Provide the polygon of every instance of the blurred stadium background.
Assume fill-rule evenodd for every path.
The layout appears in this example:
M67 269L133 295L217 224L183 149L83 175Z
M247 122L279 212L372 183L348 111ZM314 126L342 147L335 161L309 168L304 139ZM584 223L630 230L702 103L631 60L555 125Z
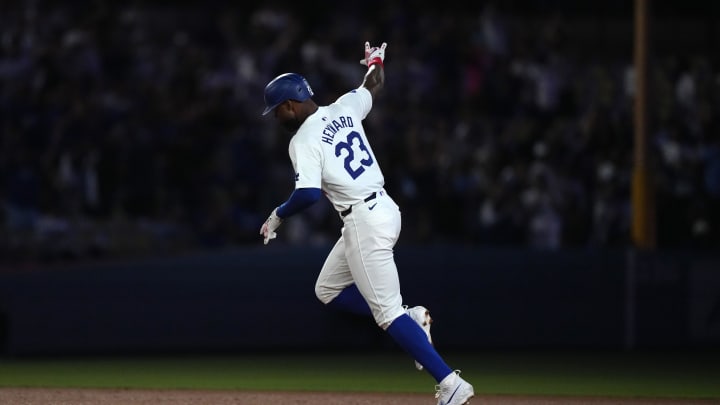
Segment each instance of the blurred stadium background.
M261 252L258 229L271 209L288 196L293 184L286 140L270 120L261 117L263 86L276 74L294 70L307 76L321 104L358 85L364 68L357 63L364 41L388 41L387 88L366 123L392 195L398 200L405 218L397 255L407 297L432 303L449 329L473 314L473 332L460 336L451 329L437 331L447 343L463 349L503 346L717 347L720 342L720 70L720 5L708 1L647 2L646 118L648 206L633 201L633 172L636 168L636 10L633 1L480 1L469 4L387 1L305 3L284 1L243 2L207 1L28 1L0 3L0 353L243 348L261 345L295 346L267 328L250 336L236 320L275 317L280 305L315 315L319 330L291 322L285 326L306 333L307 344L385 345L374 335L324 313L312 296L312 283L329 245L337 239L340 222L325 200L284 224L278 240ZM641 236L651 242L640 249L631 231L638 214L651 219ZM340 330L338 339L328 339L327 330Z

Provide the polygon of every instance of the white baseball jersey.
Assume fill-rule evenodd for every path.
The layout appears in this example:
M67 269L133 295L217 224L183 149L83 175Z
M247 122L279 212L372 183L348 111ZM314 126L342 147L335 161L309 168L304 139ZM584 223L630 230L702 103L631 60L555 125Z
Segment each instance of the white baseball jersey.
M384 178L361 123L371 110L373 98L366 88L362 87L342 95L335 103L321 107L307 118L290 141L289 152L296 174L296 188L321 188L336 210L342 212L352 206L352 212L344 216L341 236L327 257L316 282L315 291L318 298L326 304L331 301L346 287L355 284L369 306L378 325L385 328L395 319L404 313L397 269L394 260L393 249L401 231L401 220L399 208L383 188ZM374 192L375 198L365 201Z
M372 97L367 89L361 87L343 95L334 103L327 106L322 106L305 120L291 140L289 146L289 154L296 173L296 181L295 188L320 188L338 211L343 211L353 204L364 199L372 193L381 190L384 184L384 177L368 141L362 123L372 107Z

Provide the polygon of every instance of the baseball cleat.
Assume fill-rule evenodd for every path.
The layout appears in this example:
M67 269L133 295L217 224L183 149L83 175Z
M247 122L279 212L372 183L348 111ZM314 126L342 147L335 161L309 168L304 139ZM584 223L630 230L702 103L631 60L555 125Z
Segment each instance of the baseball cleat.
M408 315L421 327L427 336L429 343L433 344L430 332L430 329L432 321L428 309L422 306L417 306L409 308L405 305L405 310ZM419 362L415 361L415 365L418 370L422 370L423 366Z
M435 396L438 400L438 405L462 405L469 404L469 400L474 396L474 387L459 376L460 370L456 370L446 377L440 384L436 385L436 389L437 391Z

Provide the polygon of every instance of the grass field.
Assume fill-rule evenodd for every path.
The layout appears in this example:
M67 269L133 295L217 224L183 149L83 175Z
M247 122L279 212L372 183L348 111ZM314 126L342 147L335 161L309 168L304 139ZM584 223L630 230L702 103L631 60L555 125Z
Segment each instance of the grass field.
M306 391L361 391L424 393L434 383L427 373L415 370L412 360L402 354L256 354L160 356L56 357L0 358L0 387L159 388ZM462 376L473 383L477 394L600 396L712 399L720 399L720 351L635 353L631 352L533 352L510 351L446 355L449 365L462 369Z

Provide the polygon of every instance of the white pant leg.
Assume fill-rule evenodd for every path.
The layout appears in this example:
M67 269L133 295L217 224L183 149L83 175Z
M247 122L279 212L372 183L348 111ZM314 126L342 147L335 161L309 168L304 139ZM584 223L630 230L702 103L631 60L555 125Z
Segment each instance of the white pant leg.
M317 297L323 304L327 304L337 297L344 288L354 283L345 255L345 247L343 235L341 236L336 243L328 255L318 276L315 286L315 293Z
M398 273L394 257L394 247L399 237L401 228L401 214L395 202L383 191L376 199L355 205L352 212L344 218L343 234L345 255L352 278L371 309L376 323L384 329L395 319L404 313Z

